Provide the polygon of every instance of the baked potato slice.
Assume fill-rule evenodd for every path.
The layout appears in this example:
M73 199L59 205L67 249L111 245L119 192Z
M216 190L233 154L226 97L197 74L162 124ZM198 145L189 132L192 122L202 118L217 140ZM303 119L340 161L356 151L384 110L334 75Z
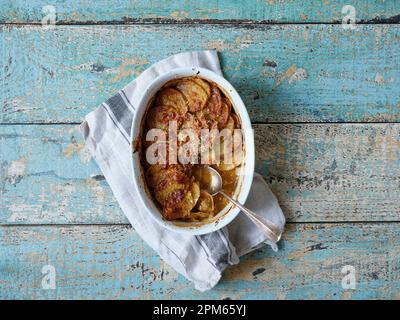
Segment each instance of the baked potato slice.
M226 125L229 118L230 113L231 109L231 105L227 98L222 98L220 90L216 87L212 87L212 93L207 103L204 111L206 119L207 119L210 127L210 123L216 122L218 129L223 129Z
M207 129L209 128L206 110L204 109L199 111L194 114L196 119L199 124L201 129Z
M150 109L147 115L147 124L150 129L155 129L168 130L169 124L172 121L176 121L179 129L182 122L182 117L177 110L177 109L171 106L167 106L161 105L163 106L157 106Z
M218 114L219 114L221 107L222 103L222 99L220 91L217 87L212 87L211 91L211 95L207 102L206 106L207 112L209 115L214 116Z
M158 164L155 164L150 166L146 172L145 176L147 184L150 188L155 188L158 184L165 176L165 172L167 169L166 167Z
M230 113L230 107L224 102L222 102L221 107L220 113L217 115L218 123L218 127L220 130L226 127L227 123L229 119Z
M199 197L200 193L199 185L194 181L189 189L177 189L172 191L167 197L164 204L163 215L165 219L170 220L181 219L185 219L190 216L190 212L195 205Z
M201 212L208 213L213 213L214 209L214 204L213 197L207 192L202 190L200 193L200 196L197 203L195 207L195 209Z
M225 126L225 129L232 130L236 129L235 128L235 122L234 118L230 115L228 118L228 120Z
M183 172L179 170L175 167L171 167L164 171L162 177L158 182L154 189L154 194L157 201L163 206L166 200L170 193L177 190L185 190L189 189L189 184L190 180Z
M241 147L234 150L234 151L233 155L229 161L224 159L218 164L214 165L217 170L222 171L227 171L232 170L242 164L244 157L244 152L242 148Z
M211 87L208 82L200 78L196 77L191 79L192 80L202 87L207 94L208 98L211 94Z
M228 108L229 108L229 112L231 112L232 108L232 104L230 100L228 98L224 97L222 99L223 103L227 104Z
M198 182L194 181L193 181L191 186L191 190L190 190L192 194L193 200L194 203L192 208L191 209L195 206L198 201L200 197L201 193L200 187Z
M236 129L240 129L241 128L240 121L240 120L237 114L233 113L232 113L229 115L233 118L235 126L234 124L234 128Z
M177 83L176 88L182 93L186 100L188 105L188 110L191 112L196 112L203 109L208 99L207 92L198 84L192 80L187 79L183 79Z
M190 212L190 208L189 204L191 203L192 199L190 192L186 189L176 189L171 192L166 199L163 208L163 212L162 214L165 219L168 220L184 219L188 216Z
M176 89L172 88L165 88L158 93L156 99L156 104L159 105L169 106L173 107L177 110L179 114L184 115L186 114L188 110L185 98L184 97L181 92Z
M200 121L195 115L191 113L187 113L184 117L180 129L189 129L193 130L196 135L200 137L202 126L201 122Z
M227 146L224 145L225 141L220 144L220 162L213 166L220 171L228 171L233 169L242 164L245 155L243 148L243 139L242 135L240 131L235 131L230 139L226 141ZM234 151L230 154L225 154L225 146L229 150Z

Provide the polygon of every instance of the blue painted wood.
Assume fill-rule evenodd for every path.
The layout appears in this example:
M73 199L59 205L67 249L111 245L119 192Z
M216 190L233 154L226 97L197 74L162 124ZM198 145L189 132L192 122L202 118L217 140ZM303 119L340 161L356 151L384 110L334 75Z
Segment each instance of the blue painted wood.
M255 0L239 1L221 0L217 1L199 0L195 1L175 0L170 1L124 0L114 1L111 6L109 1L59 0L48 1L44 0L35 0L27 2L22 0L4 0L0 5L0 22L25 23L40 23L43 18L52 11L43 7L50 5L54 7L58 23L103 23L168 22L190 22L194 21L207 22L220 22L234 20L278 22L282 23L293 22L299 23L310 22L340 22L343 18L342 9L346 4L354 6L356 13L356 22L370 21L375 22L399 22L400 6L396 0L375 1L371 0L354 0L350 2L345 0L327 1L313 0L308 1L294 0L289 1L271 0Z
M220 53L224 73L242 96L253 122L341 122L345 121L366 122L400 121L400 58L400 25L364 25L353 31L345 30L339 25L220 26L214 25L151 25L147 26L62 26L47 30L36 26L2 27L0 34L1 59L0 64L0 78L3 84L0 99L0 122L5 123L29 123L80 122L87 113L133 79L149 65L172 54L186 50L217 49Z
M400 174L400 124L305 124L299 125L283 124L255 125L256 157L256 170L264 176L279 200L288 220L298 222L321 221L397 221L400 214L399 178ZM0 129L0 140L4 156L0 162L2 200L0 204L0 224L86 223L127 223L100 171L90 157L77 126L65 125L38 125L22 126L2 125Z
M275 253L267 246L245 257L239 265L226 271L220 284L210 291L203 293L196 291L190 283L162 262L156 254L140 240L133 230L127 226L0 227L0 299L15 299L186 299L191 298L214 299L370 299L398 299L400 291L399 263L400 259L400 224L325 224L289 225L279 252ZM56 270L56 290L44 290L42 286L42 267L51 264ZM355 267L356 290L343 289L342 284L342 268L347 265Z
M85 149L82 135L77 126L0 126L0 136L2 155L0 163L1 176L0 181L1 198L0 207L0 224L33 224L56 223L60 224L77 223L127 223L127 219L123 215L116 202L108 185L96 164L90 157L89 151Z
M400 158L399 125L389 124L256 124L257 170L262 172L281 202L289 220L302 223L289 224L277 255L267 247L243 258L240 265L227 270L220 284L213 290L203 294L161 261L155 253L145 245L128 225L112 225L126 222L98 168L89 159L75 126L0 126L1 157L0 162L0 298L17 299L75 298L82 299L186 299L190 298L283 299L400 299L399 244L399 222L379 223L371 221L398 221ZM86 1L54 0L58 23L107 24L140 24L133 26L80 26L45 29L38 26L0 25L0 123L63 123L80 122L85 114L155 61L182 50L217 49L220 53L225 74L243 96L253 122L400 122L400 92L399 25L358 25L355 30L345 30L339 25L253 25L258 22L303 23L313 22L339 23L343 16L341 9L348 1L250 1L244 2L222 1L119 1L111 5L102 0L90 4ZM357 22L380 23L399 23L400 6L397 0L375 1L354 0ZM7 0L0 3L0 23L27 23L40 24L47 1L35 0L28 2ZM355 290L342 289L343 265L353 265L356 271L357 285ZM56 290L44 290L42 267L51 264L56 270ZM336 224L313 223L309 221L344 221ZM72 225L77 223L104 223L108 225ZM370 221L366 223L345 223L353 220ZM161 22L168 22L174 25L153 25ZM27 225L43 223L66 225Z

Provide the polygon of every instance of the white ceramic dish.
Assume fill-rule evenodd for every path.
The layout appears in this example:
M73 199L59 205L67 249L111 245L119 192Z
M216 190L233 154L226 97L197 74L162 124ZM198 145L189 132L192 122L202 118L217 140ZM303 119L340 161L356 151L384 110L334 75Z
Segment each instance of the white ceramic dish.
M131 142L141 135L142 122L146 111L152 98L161 87L168 81L184 77L197 76L217 84L227 97L231 100L234 109L241 121L242 126L245 151L245 159L241 168L241 172L236 190L234 196L241 203L245 202L249 193L253 179L255 158L254 141L253 132L248 114L245 105L237 92L229 82L219 75L209 70L200 68L177 68L159 76L151 83L143 93L134 116L131 134ZM135 188L139 195L140 200L151 216L161 225L170 230L181 233L196 235L209 233L217 230L227 225L236 217L240 210L229 205L210 221L197 223L187 222L189 223L168 221L163 218L159 209L150 195L145 183L143 170L140 160L139 152L132 152L131 166L132 168Z

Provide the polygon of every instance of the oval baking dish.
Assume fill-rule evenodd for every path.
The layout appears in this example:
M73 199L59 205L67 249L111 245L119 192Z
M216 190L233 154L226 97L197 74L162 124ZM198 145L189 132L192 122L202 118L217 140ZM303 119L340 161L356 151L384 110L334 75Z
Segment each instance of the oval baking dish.
M141 160L141 148L137 149L137 142L143 140L143 129L147 112L156 94L165 84L178 79L190 77L198 77L216 85L230 101L233 109L237 116L239 117L242 131L244 150L244 159L239 171L237 183L233 195L239 202L244 203L249 193L253 178L254 168L254 142L253 133L249 117L246 109L239 95L230 83L222 77L212 71L200 68L178 68L161 75L151 82L144 92L137 106L133 120L132 131L131 129L132 152L131 165L135 188L138 193L141 202L147 210L150 215L159 223L168 229L176 232L192 234L203 234L212 232L225 226L234 219L239 212L238 208L227 205L217 214L211 219L196 222L180 220L178 221L164 219L161 211L150 191L147 185Z

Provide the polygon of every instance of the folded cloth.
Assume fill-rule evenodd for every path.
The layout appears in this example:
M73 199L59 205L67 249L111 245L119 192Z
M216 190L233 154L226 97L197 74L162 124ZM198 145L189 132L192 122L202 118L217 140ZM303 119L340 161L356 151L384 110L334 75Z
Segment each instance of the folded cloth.
M133 184L130 162L131 153L130 134L133 116L141 95L154 78L172 69L180 67L198 67L205 68L222 75L218 56L215 51L197 51L177 54L154 64L146 70L124 88L93 111L87 115L81 127L87 147L103 173L125 215L141 238L152 248L170 265L178 272L194 283L196 289L203 291L210 289L217 284L224 269L239 262L239 257L263 245L267 239L264 233L251 222L244 214L240 214L226 227L208 234L197 236L176 233L166 229L158 224L140 203ZM255 174L253 184L247 201L245 205L262 216L272 221L283 230L285 219L276 198L260 175Z

